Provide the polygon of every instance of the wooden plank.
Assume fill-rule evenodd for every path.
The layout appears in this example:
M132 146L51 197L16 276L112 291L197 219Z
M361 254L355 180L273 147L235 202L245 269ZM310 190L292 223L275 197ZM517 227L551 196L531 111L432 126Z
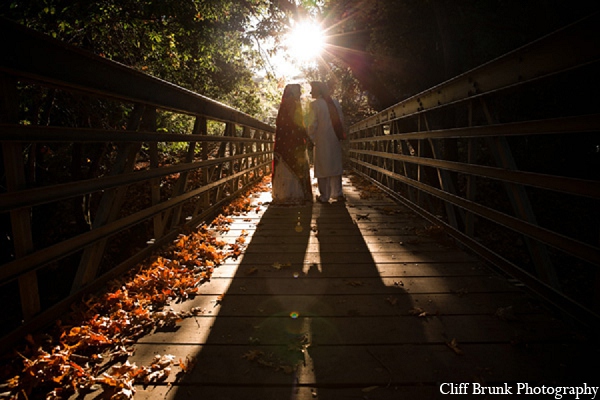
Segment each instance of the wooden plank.
M194 370L184 375L179 384L186 387L223 386L249 386L268 385L294 387L297 378L296 374L286 374L283 369L278 367L303 365L305 355L310 358L314 369L311 376L304 376L306 385L332 387L362 387L396 385L434 385L443 382L563 382L571 378L573 382L596 382L598 367L586 368L576 363L576 356L567 365L561 362L569 352L577 352L577 345L567 345L560 347L550 344L532 345L528 351L522 351L519 347L507 343L497 344L460 344L462 356L457 355L444 343L426 345L406 344L375 346L310 346L304 354L281 345L208 345L201 347L192 344L178 345L173 344L151 345L149 350L144 351L145 357L139 357L140 362L151 359L154 347L164 354L173 354L177 359L194 358L196 362ZM273 366L261 365L255 360L248 360L243 357L253 352L261 361L272 362ZM141 353L145 346L141 344L137 346ZM173 382L174 378L170 376L166 382ZM176 376L177 367L171 375Z
M483 266L479 262L473 263L381 263L376 265L376 269L379 276L383 278L421 277L466 276L489 276L492 274L489 269ZM268 276L272 276L274 271L278 266L273 264L261 263L243 264L238 271L238 261L231 260L215 269L212 277L219 278L234 278L237 272L239 276L247 275ZM362 268L347 268L344 266L334 266L326 270L320 271L321 277L343 276L348 277L363 277L370 274L366 274ZM298 271L300 275L305 275L312 263L302 263L302 274ZM296 269L292 269L292 273L296 271Z
M319 253L324 246L327 246L327 252L332 253L355 253L367 250L372 253L381 254L391 253L392 254L401 254L406 253L417 254L422 252L433 253L443 252L447 254L452 254L458 259L464 259L463 255L458 255L459 251L435 242L421 242L416 239L396 242L391 240L367 245L363 242L356 240L341 241L335 236L330 237L324 236L318 240L311 241L311 243L279 243L275 246L271 243L260 244L252 243L252 246L248 248L247 255L251 255L255 253L265 254L270 253L296 253L304 251L306 253Z
M299 269L286 269L285 273L287 277L276 276L274 271L271 276L250 277L244 276L233 279L223 278L211 278L211 284L200 288L201 293L209 293L256 294L269 293L273 295L286 294L303 294L316 295L324 293L331 294L356 294L383 293L391 295L401 294L406 292L415 293L453 293L460 295L468 293L517 291L517 289L501 278L493 277L482 278L478 276L472 277L406 277L401 279L393 278L368 277L346 278L338 276L332 277L321 277L316 268L312 268L307 274L294 280L293 276L296 272L299 276L303 272Z
M178 311L188 311L194 308L205 310L198 318L209 318L216 315L222 308L228 309L232 316L249 317L260 317L279 314L284 310L292 310L292 305L305 304L311 313L326 317L369 316L412 316L416 308L421 308L430 315L486 315L517 322L526 321L530 315L537 315L546 311L523 292L486 292L458 294L446 293L397 293L392 298L389 294L381 293L355 294L322 294L317 298L311 294L254 294L242 293L238 294L228 293L220 303L221 307L216 304L220 293L208 292L198 296L192 301L175 304L171 307Z
M563 340L570 337L571 331L559 323L543 316L528 316L526 321L504 321L492 315L466 315L421 317L415 316L343 316L339 317L323 316L320 302L305 302L273 314L248 317L220 312L215 323L215 317L198 317L184 321L178 325L178 335L174 336L171 330L155 333L144 338L138 343L192 344L202 344L207 343L220 345L258 343L262 345L287 345L290 341L290 332L306 333L301 327L310 325L313 346L341 346L413 344L443 344L455 338L462 343L505 343L518 342L523 344ZM207 337L206 332L215 329L229 333L219 336ZM292 312L299 314L298 319L289 317Z
M305 235L290 234L290 226L275 228L261 226L257 229L256 223L251 222L247 224L238 224L223 235L219 235L219 239L229 242L234 241L241 235L244 234L251 238L252 245L288 243L292 244L303 243L307 242ZM419 236L409 233L377 236L378 231L373 231L368 234L355 235L355 234L350 235L341 233L333 235L322 235L319 237L315 234L308 237L308 243L319 243L334 244L338 243L357 244L363 244L400 243L406 245L430 244L431 243L442 244L433 237L425 236ZM450 245L444 241L443 245Z
M273 400L290 399L361 399L396 400L404 398L411 399L433 399L435 395L439 393L439 387L422 385L408 386L404 385L391 387L380 386L376 387L355 387L349 388L337 387L313 387L309 385L296 383L290 386L283 387L274 385L247 385L243 386L233 385L187 384L183 386L168 386L164 385L144 387L136 387L135 399L173 399L177 398L235 400L240 399L240 393L243 393L243 398L250 399Z
M331 251L330 248L324 249L322 246L319 252L304 253L300 251L294 252L289 252L249 253L243 256L249 262L272 263L279 262L281 263L294 260L302 262L304 260L324 264L368 264L392 262L418 262L422 263L431 262L468 262L477 260L474 257L462 252L437 251L423 252L382 252L371 254L367 252L348 252L343 249L339 249L335 252ZM349 246L345 249L350 250Z

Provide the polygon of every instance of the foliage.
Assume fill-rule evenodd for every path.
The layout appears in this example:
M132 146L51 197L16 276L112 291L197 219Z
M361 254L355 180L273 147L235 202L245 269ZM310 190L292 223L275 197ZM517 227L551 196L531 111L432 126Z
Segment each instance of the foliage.
M377 109L382 109L512 50L587 15L598 7L590 2L581 0L534 0L525 2L514 0L471 1L413 0L329 0L323 8L321 16L330 37L326 62L340 67L338 71L351 70L352 74L360 83L362 90L370 94L370 103Z
M268 20L267 28L280 20L272 17L281 14L276 6L264 0L235 1L211 0L164 1L104 0L89 3L64 0L48 0L44 1L24 0L0 5L0 14L53 37L132 67L233 106L253 115L259 111L257 89L252 79L253 75L251 67L260 66L262 61L252 46L250 33L248 28L252 19L259 21L258 28L252 31L252 35L264 36L268 31L261 24L261 20Z

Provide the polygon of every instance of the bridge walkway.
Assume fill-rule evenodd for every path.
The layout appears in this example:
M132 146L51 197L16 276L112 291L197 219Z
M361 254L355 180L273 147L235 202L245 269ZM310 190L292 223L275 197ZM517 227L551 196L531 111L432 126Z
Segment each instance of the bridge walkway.
M147 366L155 355L169 354L184 362L187 373L177 366L162 384L137 388L136 399L354 399L430 399L445 396L440 392L472 393L476 385L507 387L516 395L517 384L545 385L594 383L594 369L586 365L590 349L574 332L515 282L502 276L462 250L419 216L349 175L344 177L345 202L297 207L271 207L269 192L254 195L256 211L237 217L222 239L233 242L245 231L248 247L242 256L217 268L210 282L202 286L202 295L174 307L201 310L197 317L186 319L174 330L155 332L139 341L131 361Z

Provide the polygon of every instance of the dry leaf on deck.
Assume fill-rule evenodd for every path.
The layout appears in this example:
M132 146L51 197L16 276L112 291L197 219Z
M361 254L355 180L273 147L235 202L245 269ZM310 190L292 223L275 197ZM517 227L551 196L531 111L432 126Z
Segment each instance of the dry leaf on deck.
M348 280L347 279L346 284L353 287L364 286L364 282L360 280Z
M451 341L446 343L449 348L455 352L455 354L459 355L463 355L463 351L459 348L457 340L454 337Z
M265 354L261 351L257 350L251 350L247 352L241 357L249 361L252 361L256 360L261 356Z
M427 316L428 314L426 311L419 307L412 308L414 309L409 310L409 314L414 316L423 317Z
M284 263L275 262L272 266L274 268L279 270L285 267L291 267L291 263L290 262Z
M371 387L367 387L360 390L364 393L367 393L372 391L378 388L380 386L369 386Z

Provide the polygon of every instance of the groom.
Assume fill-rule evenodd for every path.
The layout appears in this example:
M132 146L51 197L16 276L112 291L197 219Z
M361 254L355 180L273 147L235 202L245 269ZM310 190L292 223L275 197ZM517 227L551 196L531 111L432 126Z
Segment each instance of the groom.
M317 202L328 203L330 198L343 202L342 183L343 164L342 157L342 145L340 141L345 138L341 108L338 102L331 98L327 85L322 82L311 82L311 95L315 100L310 104L307 119L307 127L308 135L314 144L314 175L317 179L319 192Z

